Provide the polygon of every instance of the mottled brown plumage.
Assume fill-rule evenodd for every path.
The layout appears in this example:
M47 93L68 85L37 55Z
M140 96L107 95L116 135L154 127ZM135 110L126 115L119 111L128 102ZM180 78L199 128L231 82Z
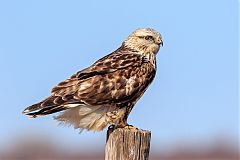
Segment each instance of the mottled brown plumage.
M78 72L66 80L60 83L52 89L51 96L40 102L29 107L24 110L25 114L31 117L35 117L63 111L54 118L58 121L72 125L76 128L91 130L96 131L100 131L108 125L113 124L119 127L123 127L127 125L127 118L133 107L145 91L154 78L156 73L156 55L162 43L161 35L153 29L148 28L144 29L139 29L134 32L123 42L122 46L112 53L100 59L88 68Z

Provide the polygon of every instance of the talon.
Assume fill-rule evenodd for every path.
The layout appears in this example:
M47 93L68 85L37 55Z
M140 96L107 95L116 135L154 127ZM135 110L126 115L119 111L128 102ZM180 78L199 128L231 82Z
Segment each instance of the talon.
M108 127L107 134L107 141L110 135L116 128L116 126L115 125L111 125Z
M117 127L114 125L110 125L108 128L108 130L113 130Z

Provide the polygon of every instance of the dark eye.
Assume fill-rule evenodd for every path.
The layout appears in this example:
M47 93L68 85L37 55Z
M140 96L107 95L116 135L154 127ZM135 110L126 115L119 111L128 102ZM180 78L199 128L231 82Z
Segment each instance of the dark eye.
M151 36L146 36L145 39L148 40L153 40L153 37Z

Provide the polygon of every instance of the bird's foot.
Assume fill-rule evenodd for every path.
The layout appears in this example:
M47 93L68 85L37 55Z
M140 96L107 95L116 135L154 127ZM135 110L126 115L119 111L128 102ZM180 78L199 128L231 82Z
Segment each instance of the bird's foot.
M127 124L124 128L127 129L134 130L138 130L138 128L132 125Z
M108 128L107 133L107 141L111 133L113 133L114 130L120 128L128 129L131 130L136 131L139 129L137 128L132 125L128 125L128 124L124 126L119 125L121 126L114 125L110 125Z
M127 124L127 125L124 126L120 125L118 126L114 125L110 125L108 128L108 130L112 131L116 129L121 128L133 130L138 130L138 128L132 125Z

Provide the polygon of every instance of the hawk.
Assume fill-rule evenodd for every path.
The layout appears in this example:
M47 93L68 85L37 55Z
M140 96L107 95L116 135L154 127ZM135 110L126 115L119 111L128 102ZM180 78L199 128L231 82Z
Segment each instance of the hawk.
M23 113L33 118L59 112L61 112L53 118L61 123L72 125L74 128L82 130L100 131L109 125L112 125L118 128L122 128L129 127L127 119L132 109L154 79L156 72L156 55L163 43L161 34L155 30L150 28L142 28L136 30L128 36L119 48L113 52L95 62L93 65L78 72L70 77L53 88L49 97L41 101L26 108Z

